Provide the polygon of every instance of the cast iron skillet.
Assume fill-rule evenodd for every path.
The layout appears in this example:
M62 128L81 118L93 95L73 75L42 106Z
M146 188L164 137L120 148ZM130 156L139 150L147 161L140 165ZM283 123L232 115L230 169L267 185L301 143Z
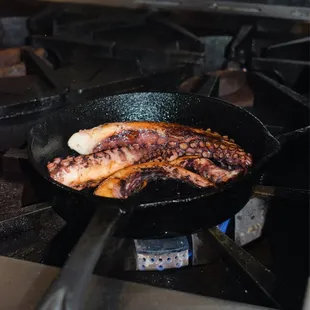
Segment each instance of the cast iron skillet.
M69 106L40 121L30 130L28 143L30 160L39 173L69 195L83 199L87 202L81 210L70 210L70 212L87 212L87 208L96 210L90 223L63 270L59 279L51 288L42 304L40 309L78 309L85 286L109 236L115 232L124 237L153 237L167 233L188 234L202 228L212 227L229 218L242 208L250 197L253 185L261 175L264 164L279 151L280 144L257 118L243 109L219 100L202 96L189 94L149 92L117 95ZM208 128L232 138L248 152L253 154L254 167L244 176L216 190L199 190L178 184L169 187L163 183L155 183L139 194L126 200L120 200L96 197L89 192L79 192L56 183L48 176L46 164L55 157L63 157L73 153L67 146L67 141L72 134L80 129L91 128L100 124L111 122L132 121L135 120L171 122L199 128ZM102 225L102 218L108 219L109 226Z

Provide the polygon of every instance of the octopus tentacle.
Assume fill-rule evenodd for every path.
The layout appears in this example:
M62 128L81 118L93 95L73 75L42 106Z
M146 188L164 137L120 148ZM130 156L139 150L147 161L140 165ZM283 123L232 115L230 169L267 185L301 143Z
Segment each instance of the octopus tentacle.
M235 178L243 171L239 170L230 171L219 168L210 160L196 156L185 156L169 162L161 162L155 161L131 166L121 170L112 175L101 183L97 188L94 193L98 196L114 198L122 198L124 199L133 194L139 192L146 187L149 181L153 181L157 179L178 179L197 187L214 187L218 184L226 182ZM187 169L191 169L200 174L198 175L187 170ZM204 182L199 176L199 175L204 178Z
M213 182L219 183L221 179L224 183L240 173L243 169L236 169L229 171L216 166L214 163L206 158L201 158L197 156L188 156L182 157L185 152L151 146L146 146L142 147L138 145L131 146L108 150L88 155L81 155L76 157L70 156L64 159L56 158L51 162L47 166L50 176L56 181L64 185L80 190L86 187L95 187L104 179L119 170L135 164L147 162L153 160L158 162L162 161L167 162L171 161L171 164L180 166L186 168L192 168L201 175L208 178Z
M143 146L146 145L154 145L170 150L162 154L164 160L171 160L181 156L192 155L199 155L202 157L216 160L222 167L237 166L243 167L245 170L252 165L252 158L250 154L245 152L241 147L228 138L210 130L207 131L177 124L172 124L156 122L124 122L120 123L110 123L86 130L82 130L72 135L68 142L69 147L81 154L88 154L108 149L136 144ZM168 154L174 152L174 156Z
M87 154L74 157L70 156L64 159L57 158L50 162L47 167L52 178L62 184L79 190L84 188L97 186L101 181L114 173L131 165L140 164L154 160L168 162L174 161L185 156L198 157L200 158L181 160L178 165L184 167L190 167L213 182L218 183L229 181L252 165L252 156L248 154L238 145L226 137L213 132L175 124L147 122L127 122L123 123L113 123L99 126L89 130L84 130L74 134L68 141L69 146L80 153Z
M175 179L183 181L193 186L203 188L212 187L216 186L213 183L197 174L180 167L172 165L168 163L152 162L131 166L121 170L112 175L101 183L94 192L95 195L104 197L117 198L122 198L124 199L131 195L140 191L145 187L148 181L159 179Z
M223 169L215 165L211 160L204 158L200 158L196 156L185 156L177 159L171 162L171 164L179 166L187 169L191 169L196 172L200 175L208 179L213 183L218 184L225 183L234 179L242 173L244 172L242 169L230 170Z
M80 190L86 187L92 187L96 186L105 178L119 170L142 161L148 161L154 156L156 156L156 150L152 147L144 147L136 145L126 147L113 149L100 152L89 155L82 156L82 155L76 157L70 156L64 159L56 158L47 165L50 176L56 181L64 185Z

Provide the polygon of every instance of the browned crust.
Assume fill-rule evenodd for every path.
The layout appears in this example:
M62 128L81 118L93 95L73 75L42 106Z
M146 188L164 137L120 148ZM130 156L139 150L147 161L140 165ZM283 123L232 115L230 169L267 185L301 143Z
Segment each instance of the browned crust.
M158 178L167 178L176 179L190 184L194 186L202 188L212 187L216 186L213 183L197 174L180 167L168 163L154 162L149 162L147 163L141 164L128 167L117 172L101 183L94 192L95 195L104 197L117 198L127 198L133 193L139 191L146 186L146 181Z

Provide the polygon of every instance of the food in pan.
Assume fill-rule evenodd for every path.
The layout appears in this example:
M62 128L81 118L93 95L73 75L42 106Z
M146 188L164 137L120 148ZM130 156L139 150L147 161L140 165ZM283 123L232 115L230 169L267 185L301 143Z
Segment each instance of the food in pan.
M141 146L137 145L116 148L95 153L89 155L69 156L66 159L56 158L47 165L50 176L56 181L62 184L75 189L80 190L86 187L94 187L100 183L104 179L119 170L142 161L157 156L154 154L159 154L153 146Z
M180 125L160 122L124 122L120 123L110 123L86 130L82 130L72 135L68 142L69 147L79 153L85 155L108 149L111 149L136 144L141 145L155 145L162 149L162 155L164 159L172 160L185 155L199 155L206 158L212 158L224 166L240 166L244 168L250 167L252 162L251 155L246 153L243 149L227 137L212 132Z
M237 177L242 171L241 169L231 170L232 171L226 170L217 166L209 159L196 156L184 156L169 162L158 162L158 161L130 166L115 173L101 183L94 192L95 195L113 198L127 198L133 194L142 190L147 184L149 180L153 181L157 179L176 179L197 187L203 188L210 187L216 187L216 184L225 183ZM188 169L195 171L196 173L190 172Z
M221 168L216 165L210 160L206 158L202 158L197 156L185 156L177 159L171 162L171 164L188 169L192 170L205 178L210 180L212 183L217 184L226 183L231 180L235 178L242 173L242 169L229 170Z
M94 194L114 196L119 198L128 196L142 189L151 179L170 178L184 180L185 176L189 184L199 187L207 187L228 182L247 170L252 164L252 157L232 140L225 136L212 132L176 124L149 122L124 122L122 123L110 123L86 130L82 130L72 135L68 142L69 147L83 155L75 156L70 156L64 159L56 158L49 163L47 167L52 178L62 184L80 190L86 187L95 187L100 185ZM201 183L202 178L205 183Z
M241 169L231 170L233 171L226 170L217 166L209 159L196 156L184 156L169 162L158 162L158 161L130 166L115 173L101 183L94 192L95 195L113 198L127 198L133 194L142 190L147 184L149 180L153 181L159 179L176 179L200 188L214 187L218 184L225 183L237 177L242 171ZM192 170L198 173L194 173L186 169Z
M199 175L181 167L175 166L165 162L150 162L146 163L130 166L117 172L102 182L97 188L94 193L95 195L100 196L114 198L127 198L133 194L138 192L146 186L149 180L166 179L176 179L200 188L212 187L215 185L207 179Z

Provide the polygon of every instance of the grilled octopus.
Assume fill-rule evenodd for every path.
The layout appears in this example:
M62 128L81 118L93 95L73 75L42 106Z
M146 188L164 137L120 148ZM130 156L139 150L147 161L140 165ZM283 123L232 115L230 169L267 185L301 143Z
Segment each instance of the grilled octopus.
M220 134L211 132L211 130L203 130L177 124L158 122L124 122L120 123L110 123L86 130L82 130L72 135L68 142L68 146L79 153L85 155L108 149L123 147L130 145L137 144L141 146L148 145L156 145L163 150L162 155L163 159L172 160L185 155L198 155L201 157L212 158L218 162L221 166L240 166L246 169L251 166L252 162L251 155L246 152L232 140L229 140L227 136L221 136Z
M153 146L141 147L138 145L134 145L125 147L107 150L84 156L81 155L76 157L70 156L64 159L56 158L47 165L50 176L56 181L62 184L80 191L86 187L95 187L105 178L119 170L142 161L146 161L155 157L158 152Z
M121 170L117 172L102 182L97 188L94 193L94 195L112 198L119 198L126 199L131 195L140 191L146 186L149 180L164 179L175 179L183 181L191 185L202 188L214 187L214 184L205 178L197 174L180 167L170 164L172 163L158 162L150 162L142 164L134 165Z
M241 170L235 170L229 171L216 166L211 160L204 158L200 158L197 156L184 156L168 163L160 162L150 162L131 166L121 170L112 175L101 183L94 192L95 195L104 197L115 198L120 198L124 199L135 193L139 192L148 185L148 181L153 181L157 179L175 179L183 181L193 186L203 188L212 187L216 187L216 184L225 183L237 177L241 172ZM197 173L192 173L186 169L191 169Z
M57 158L50 162L47 167L52 178L67 186L80 190L86 187L95 187L103 180L119 170L135 164L139 164L154 160L168 162L175 160L184 156L196 156L214 161L219 169L225 169L231 171L245 172L252 164L252 157L239 146L227 137L212 132L180 125L174 124L147 122L127 122L123 123L113 123L96 127L88 130L83 130L73 135L68 142L69 147L84 155L74 157L70 156L64 159Z
M185 156L175 160L171 162L171 164L188 169L192 170L210 181L215 184L219 184L226 183L234 179L243 172L241 169L229 170L221 168L216 165L210 160L206 158L200 158L197 156Z

